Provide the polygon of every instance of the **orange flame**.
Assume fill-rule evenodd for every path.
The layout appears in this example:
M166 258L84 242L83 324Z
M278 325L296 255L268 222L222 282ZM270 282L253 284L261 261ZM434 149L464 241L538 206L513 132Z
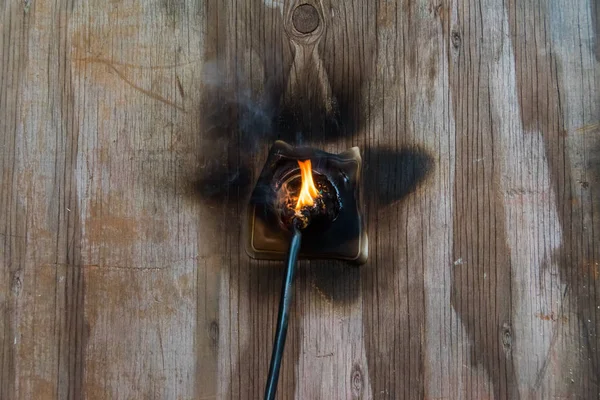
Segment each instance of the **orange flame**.
M300 167L302 184L295 210L299 211L304 207L308 206L312 206L314 203L314 199L318 197L319 193L314 183L312 174L311 159L304 161L298 161L299 167Z

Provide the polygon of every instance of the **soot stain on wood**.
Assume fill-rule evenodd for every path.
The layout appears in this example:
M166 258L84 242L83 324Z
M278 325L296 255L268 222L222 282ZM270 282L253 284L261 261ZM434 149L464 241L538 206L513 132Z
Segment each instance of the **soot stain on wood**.
M279 8L267 7L263 1L242 2L233 9L227 2L211 1L205 4L206 20L214 22L207 25L204 60L208 60L203 69L203 86L201 103L197 113L202 130L196 151L199 165L184 178L190 191L189 195L199 202L211 204L234 219L223 229L216 221L210 229L222 232L227 243L235 243L241 238L240 232L244 219L238 212L250 193L253 173L264 160L261 155L264 148L269 146L277 136L273 127L288 72L286 66L291 60L290 50L284 45L283 28ZM232 342L238 361L231 364L231 381L223 394L224 398L260 397L268 366L268 359L263 355L269 350L275 324L272 311L277 304L282 282L281 263L256 263L242 256L238 262L231 260L221 266L229 278L229 291L237 291L240 300L250 312L254 322L240 327L241 333ZM295 342L299 327L294 324L297 307L293 307L286 349L286 359L297 360L299 347ZM284 361L279 387L291 392L295 391L296 382L285 373L286 365ZM240 22L232 29L230 20ZM246 32L249 26L258 28Z
M239 166L236 171L231 171L224 166L218 165L212 169L204 170L201 176L192 182L191 186L193 191L193 195L201 197L204 201L212 203L220 203L229 198L236 199L241 196L244 197L250 191L251 183L251 174L249 168L245 166Z
M366 193L376 194L379 205L386 205L402 199L414 191L433 169L434 165L434 159L429 153L419 146L402 147L398 151L384 148L367 149L368 155L363 175L364 189Z
M246 39L256 55L255 61L260 62L263 75L256 78L263 81L263 85L245 87L244 77L249 75L250 70L256 71L256 65L241 62L244 58L242 54L233 55L233 63L222 62L219 68L219 74L228 74L227 69L235 70L235 76L223 78L215 85L212 77L213 93L208 93L202 111L205 126L225 128L212 130L215 135L239 136L245 148L280 139L292 144L310 144L315 142L334 141L339 138L351 136L358 131L362 113L364 109L360 90L372 64L373 50L369 40L361 37L366 47L363 56L357 58L356 49L348 49L352 54L340 54L333 49L335 42L328 37L320 44L318 51L329 79L332 95L332 104L322 104L314 94L313 74L305 74L306 81L301 81L289 104L284 104L280 101L284 93L293 59L293 53L280 50L291 47L291 41L285 36L281 18L275 18L272 29L280 32L276 40L267 35L268 43L256 42L251 37ZM252 25L264 23L265 10L249 13ZM358 39L359 32L355 26L340 32L332 30L332 35L348 34ZM237 79L238 91L224 94ZM224 47L229 41L220 37ZM326 24L336 24L338 20L330 20ZM311 64L310 72L317 67ZM326 106L331 106L331 111L326 110ZM229 125L232 129L227 129L223 125ZM236 46L243 49L248 46ZM257 7L255 3L250 8Z
M282 36L283 30L277 17L270 28L278 35L265 34L268 43L254 42L252 38L237 38L226 31L228 16L227 10L214 11L219 22L212 27L207 36L210 52L206 59L215 60L217 79L211 79L205 86L200 114L204 141L198 149L199 158L209 154L213 157L193 172L190 182L193 188L192 195L200 201L224 205L232 215L251 189L253 173L264 160L260 153L278 138L292 144L319 147L324 143L347 140L360 134L366 121L367 100L361 93L372 67L375 45L375 30L366 28L369 24L346 24L341 19L326 21L329 33L320 44L318 50L330 82L332 96L331 113L325 109L325 105L315 101L309 84L300 87L291 104L281 103L293 55L281 49L289 45ZM434 158L422 148L414 146L397 149L362 148L365 169L362 176L363 189L376 192L366 207L393 203L413 193L434 168ZM297 277L295 301L290 328L287 359L293 364L299 357L298 337L302 335L295 322L302 318L303 307L299 304L312 296L325 296L336 308L356 301L362 292L373 290L361 284L361 269L349 266L345 263L331 260L315 260L301 263ZM241 266L247 273L230 272L232 287L250 284L257 289L249 296L250 308L255 320L271 321L273 303L277 303L281 282L281 263L262 262L258 265L251 261ZM256 352L266 331L270 336L272 332L263 325L251 323L248 344L239 349L241 362L234 367L233 376L246 376L250 370L252 380L263 381L261 373L267 366ZM233 54L231 61L218 58L227 47L242 49L251 44L264 72L259 78L260 84L254 86L237 78L252 74L244 70L249 64L238 62L243 59L243 54ZM259 16L269 15L270 11L258 2L243 6L253 8L251 14L238 9L253 26L265 23ZM358 366L351 372L352 390L357 397L364 392L364 375ZM362 39L364 46L344 48L335 45L340 39L335 35L350 35L343 40ZM288 380L285 373L279 385L294 393L296 382ZM225 395L236 398L241 389L234 384ZM376 17L374 12L356 19L368 22ZM236 237L238 223L228 234ZM330 29L331 24L344 24L343 28ZM214 143L223 144L224 149L215 150ZM249 65L253 73L257 65Z
M272 102L261 102L255 106L248 100L235 104L219 95L215 94L207 97L206 106L202 112L205 118L201 125L209 128L209 132L204 132L216 140L228 139L227 152L206 148L199 150L202 154L213 154L223 160L219 163L216 158L204 163L191 178L192 195L199 196L204 200L220 202L227 198L231 198L239 195L245 197L250 189L251 172L254 168L257 152L262 146L267 146L279 138L291 144L309 145L338 138L344 135L353 133L351 127L356 127L356 121L351 117L350 109L359 106L342 103L342 107L337 106L335 114L329 114L322 109L311 104L303 104L303 99L299 98L292 108L274 108ZM233 153L238 158L232 162L225 159L230 159ZM299 115L295 110L305 110L307 114ZM344 100L348 100L350 95L340 96Z
M260 1L244 5L252 11L237 10L251 26L264 24L264 19L273 19L271 29L280 35L250 35L241 39L227 33L224 13L209 7L224 24L213 24L207 35L207 60L213 60L205 66L203 98L199 112L204 130L201 137L209 139L197 148L201 158L210 153L212 158L207 162L218 161L206 167L206 160L199 162L199 167L185 176L190 195L198 200L221 204L245 198L250 190L252 172L256 169L257 153L276 140L281 139L293 145L311 145L317 147L322 143L350 137L359 132L364 106L360 90L372 65L374 49L370 36L375 36L371 31L361 33L359 24L348 27L343 30L330 29L331 34L320 43L318 51L329 79L332 95L330 111L312 95L315 87L309 82L301 82L290 103L282 101L293 60L290 41L284 33L283 22L280 14L266 7ZM340 54L332 37L341 34L363 39L364 46L361 58L354 54L358 50L350 47L347 54ZM232 47L239 49L252 48L254 63L241 62L245 56L242 49L227 60L220 57L226 47ZM214 141L227 140L226 150L214 149ZM341 22L328 17L324 23L330 28ZM246 78L256 76L260 84L249 83ZM171 10L175 9L173 0L164 0ZM235 44L241 40L245 45Z

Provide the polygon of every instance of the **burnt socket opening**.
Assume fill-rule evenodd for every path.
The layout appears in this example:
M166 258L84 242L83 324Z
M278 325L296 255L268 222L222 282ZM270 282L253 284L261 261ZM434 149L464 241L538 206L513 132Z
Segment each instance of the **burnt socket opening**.
M276 208L279 212L281 225L284 229L291 230L292 224L300 224L300 228L308 234L312 232L319 232L324 230L338 218L342 205L338 189L326 175L312 171L313 180L319 194L314 200L313 206L305 206L298 210L296 208L296 204L302 185L302 179L298 169L289 171L281 177L281 181L275 181L275 191L277 194Z

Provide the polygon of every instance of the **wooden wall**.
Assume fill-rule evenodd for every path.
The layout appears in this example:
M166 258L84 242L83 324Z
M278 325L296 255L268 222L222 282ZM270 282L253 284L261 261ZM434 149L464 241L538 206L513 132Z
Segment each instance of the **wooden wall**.
M0 399L261 399L270 355L282 274L281 263L250 260L244 250L242 217L248 197L271 143L278 138L335 152L359 145L365 162L363 190L370 243L369 261L359 269L334 261L301 261L278 397L284 399L591 399L600 397L600 38L600 8L596 0L397 0L311 0L322 13L323 32L312 48L291 39L287 17L297 2L285 0L55 0L2 0L0 32Z

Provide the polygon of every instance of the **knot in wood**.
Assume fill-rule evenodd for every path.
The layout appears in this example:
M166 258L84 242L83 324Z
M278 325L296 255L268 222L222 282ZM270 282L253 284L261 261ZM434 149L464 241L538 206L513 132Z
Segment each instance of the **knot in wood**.
M363 375L360 367L357 363L353 367L351 374L351 386L352 394L356 397L360 397L362 393L364 384L363 379Z
M304 4L297 7L294 11L292 17L292 21L295 29L299 32L303 34L307 34L311 33L316 30L319 25L319 16L318 12L315 7L309 4Z
M453 30L451 34L451 39L454 49L459 49L462 41L461 34L458 30Z
M512 346L512 331L511 327L508 323L504 323L502 327L502 343L505 350L506 351L510 351Z
M209 337L211 341L211 344L215 347L217 347L218 343L219 335L219 326L218 321L214 320L210 322L209 327Z

